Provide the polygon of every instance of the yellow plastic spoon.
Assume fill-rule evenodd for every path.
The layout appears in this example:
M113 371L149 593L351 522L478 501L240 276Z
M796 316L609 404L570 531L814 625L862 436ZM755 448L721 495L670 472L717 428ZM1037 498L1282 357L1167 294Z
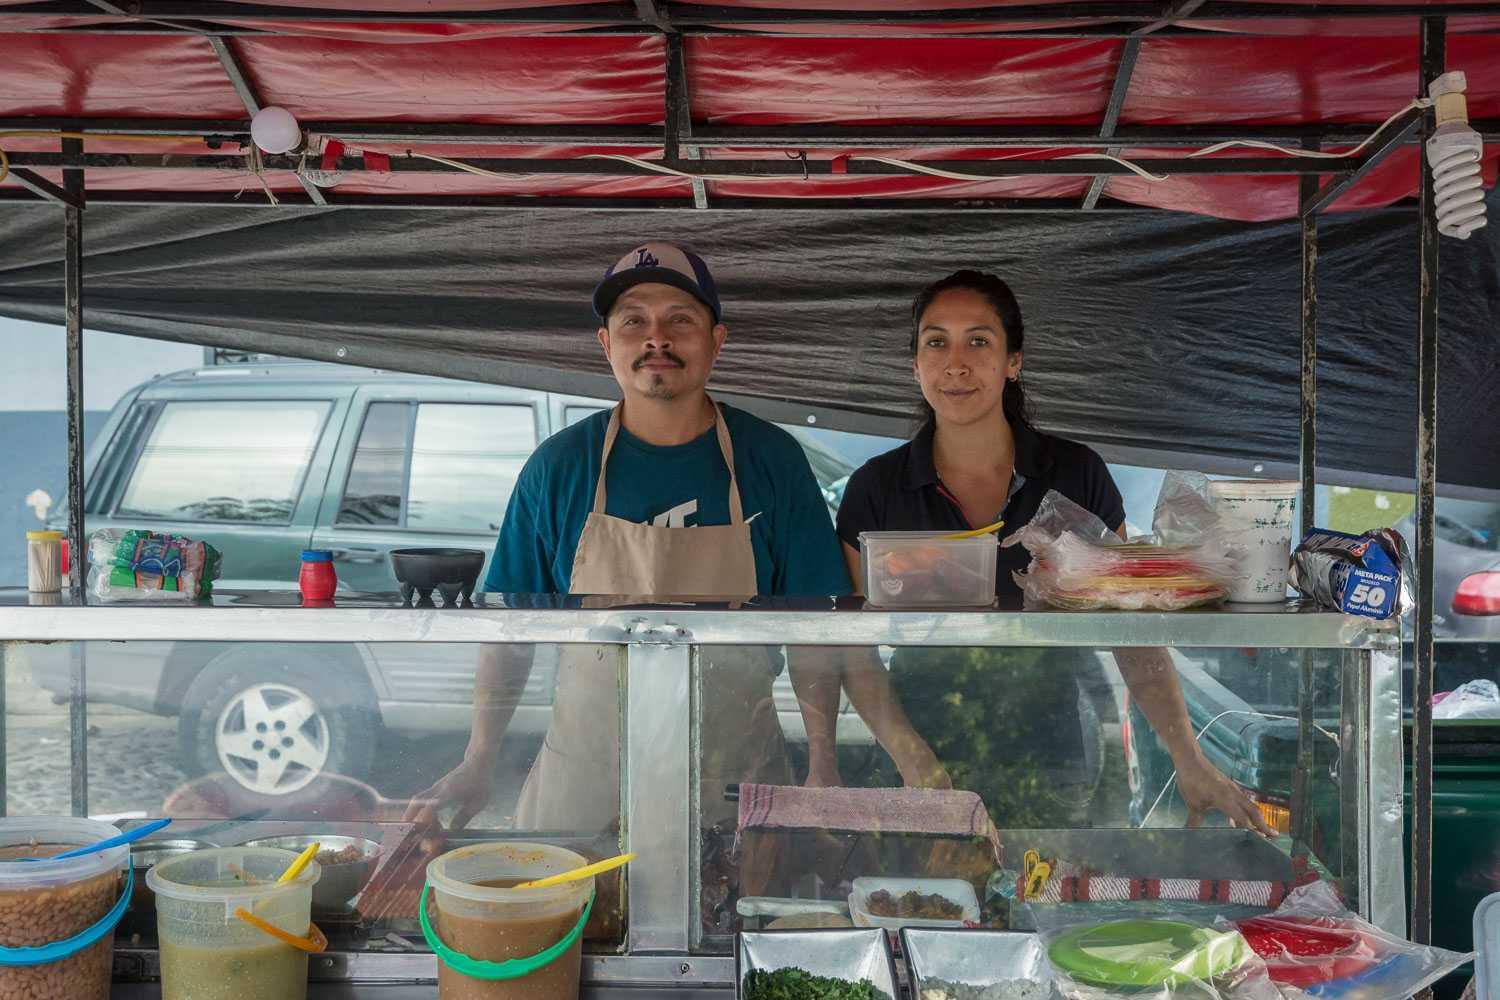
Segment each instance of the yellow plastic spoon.
M312 842L283 873L277 880L277 884L283 884L293 881L316 855L320 848L319 842Z
M942 535L939 540L960 540L978 537L996 532L1004 526L1005 522L1002 520L985 527L964 532Z
M623 866L634 860L637 855L632 852L585 866L563 873L515 885L515 889L536 889L549 887L594 876Z

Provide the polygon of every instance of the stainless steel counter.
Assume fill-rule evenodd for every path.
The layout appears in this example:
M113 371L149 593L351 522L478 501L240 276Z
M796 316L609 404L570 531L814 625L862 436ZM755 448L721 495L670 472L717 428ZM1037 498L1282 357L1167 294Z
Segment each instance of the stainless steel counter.
M732 611L722 604L680 603L622 606L604 610L581 608L578 599L548 595L479 595L479 607L421 608L404 606L397 595L339 595L333 608L303 608L296 592L217 592L208 603L83 604L74 596L31 595L15 589L0 589L0 641L205 639L222 642L476 642L770 645L1137 646L1221 647L1386 648L1397 639L1397 624L1301 608L1296 604L1246 605L1187 612L903 611L869 609L858 599L829 600L758 599Z
M403 984L373 985L314 983L309 985L308 1000L436 1000L438 994L436 984L416 985ZM608 987L585 987L581 993L581 1000L645 1000L652 997L668 997L672 1000L723 1000L734 997L734 990L729 987L714 989L649 986L627 987L612 986ZM159 1000L161 995L158 983L144 984L119 984L112 990L112 1000Z

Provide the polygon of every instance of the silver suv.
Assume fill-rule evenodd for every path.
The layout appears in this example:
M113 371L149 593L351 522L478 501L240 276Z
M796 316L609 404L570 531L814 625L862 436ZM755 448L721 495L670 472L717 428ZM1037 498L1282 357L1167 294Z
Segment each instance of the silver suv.
M611 404L595 399L328 365L289 363L205 368L161 377L130 391L116 404L87 458L87 529L149 527L211 542L225 554L221 589L295 589L302 548L333 549L341 591L393 592L387 552L405 546L455 546L491 550L516 477L538 441ZM224 772L247 791L274 796L297 792L325 773L370 779L382 729L411 734L468 732L476 646L410 643L299 645L164 642L88 643L88 699L176 717L180 763L189 776ZM538 741L549 725L555 660L540 654L509 732L517 740ZM67 646L23 646L35 680L61 700L70 689ZM834 497L851 468L800 433L826 497ZM775 692L788 740L806 741L795 698L783 673ZM844 742L872 742L848 706L838 728Z

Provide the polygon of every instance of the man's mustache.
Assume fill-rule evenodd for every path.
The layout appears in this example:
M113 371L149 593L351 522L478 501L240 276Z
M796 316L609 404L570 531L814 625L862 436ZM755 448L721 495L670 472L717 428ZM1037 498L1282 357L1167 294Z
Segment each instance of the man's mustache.
M682 359L669 351L655 351L645 354L632 364L632 370L639 370L648 362L666 359L679 367L686 367Z

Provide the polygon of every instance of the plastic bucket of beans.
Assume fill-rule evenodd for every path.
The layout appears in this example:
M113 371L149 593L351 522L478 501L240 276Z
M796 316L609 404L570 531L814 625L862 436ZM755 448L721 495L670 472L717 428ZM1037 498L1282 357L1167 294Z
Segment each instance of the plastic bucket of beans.
M109 824L83 819L44 817L0 818L0 996L10 1000L107 1000L111 993L113 932L130 901L129 847L124 845L77 858L53 861L53 856L118 835L120 831Z

